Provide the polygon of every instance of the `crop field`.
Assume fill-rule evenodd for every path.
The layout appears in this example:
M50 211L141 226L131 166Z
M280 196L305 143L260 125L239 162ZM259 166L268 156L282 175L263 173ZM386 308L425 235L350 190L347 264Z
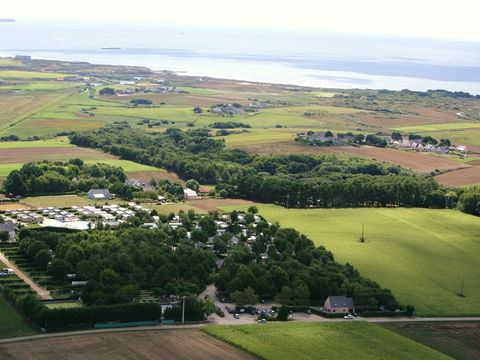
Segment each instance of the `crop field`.
M290 153L318 155L321 154L343 154L371 159L387 163L398 165L422 173L429 173L436 170L442 171L466 168L470 167L470 165L432 154L421 153L410 151L405 151L388 148L381 148L366 146L359 147L347 146L318 147L310 146L294 142L270 142L266 139L262 142L262 135L256 135L255 141L250 142L247 137L241 138L242 135L231 135L226 137L233 137L232 142L226 139L227 146L239 148L251 153L259 154L263 155L268 154L286 154ZM267 133L264 137L267 138ZM236 146L231 145L236 143ZM288 135L282 133L281 135Z
M375 325L364 322L330 322L328 323L271 323L264 325L212 326L204 328L205 332L247 351L262 359L270 360L310 359L320 360L325 359L348 360L352 359L359 360L382 359L386 360L427 359L437 360L450 358L439 352Z
M179 329L173 330L134 331L119 333L102 333L61 337L14 343L0 345L0 352L2 360L21 360L25 359L48 360L53 358L90 360L105 359L128 360L138 359L179 360L207 359L212 360L254 360L253 356L197 330L186 330Z
M394 128L393 130L399 131L403 133L419 133L437 131L451 130L476 129L480 128L480 124L472 122L465 122L461 123L454 123L434 124L422 125L406 127Z
M22 336L26 336L35 334L35 331L27 324L23 320L17 312L0 296L0 338L5 338Z
M469 185L480 184L480 166L476 165L471 167L457 170L438 175L434 178L441 184L450 187L456 187Z
M277 221L284 227L292 227L305 234L318 245L323 245L334 254L336 259L343 263L350 262L365 276L376 281L382 286L391 289L401 304L414 304L418 315L433 316L437 315L454 316L480 314L480 289L477 285L480 274L480 218L465 214L455 210L409 209L401 208L387 209L383 208L353 209L288 209L273 205L258 205L259 213L271 222ZM458 296L463 278L465 282L465 297ZM363 224L365 228L365 243L359 241ZM232 210L239 207L233 206L221 209Z
M461 360L480 359L480 322L433 322L421 323L386 323L381 326L413 340L437 350L456 359Z

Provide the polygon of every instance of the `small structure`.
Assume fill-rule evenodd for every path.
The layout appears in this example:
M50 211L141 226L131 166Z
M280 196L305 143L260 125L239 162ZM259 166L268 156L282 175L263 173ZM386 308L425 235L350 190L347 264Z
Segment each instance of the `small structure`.
M203 196L205 196L209 194L210 193L210 189L208 187L204 186L200 186L198 189L198 193Z
M337 313L343 313L354 312L354 306L353 299L349 297L343 296L329 296L326 300L324 304L324 310L328 312Z
M88 193L88 198L94 200L107 200L111 198L111 196L109 190L110 189L90 189Z
M189 200L193 200L198 199L198 195L194 190L187 188L186 188L182 191L184 191L184 199Z
M0 224L0 232L7 232L8 234L8 242L15 242L15 227L13 223L14 222L9 221L8 222Z
M13 59L20 61L31 61L31 56L27 55L15 55L15 58Z

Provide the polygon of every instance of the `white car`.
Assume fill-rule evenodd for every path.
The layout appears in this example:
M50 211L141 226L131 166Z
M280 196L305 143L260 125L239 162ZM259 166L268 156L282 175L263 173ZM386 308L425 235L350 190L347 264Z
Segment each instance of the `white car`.
M350 314L346 315L345 314L344 319L350 320L352 320L355 318Z

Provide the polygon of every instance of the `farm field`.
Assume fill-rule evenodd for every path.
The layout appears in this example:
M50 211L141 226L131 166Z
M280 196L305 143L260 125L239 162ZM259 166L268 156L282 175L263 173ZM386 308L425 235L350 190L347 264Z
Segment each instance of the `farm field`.
M441 174L434 178L441 184L445 186L452 187L456 187L469 185L480 184L480 166L476 165L475 166Z
M399 208L391 209L380 208L358 209L288 209L273 205L265 205L259 204L259 213L271 222L277 221L284 227L292 227L305 234L318 245L323 245L334 254L336 259L343 263L350 262L365 276L376 281L383 287L390 288L401 304L414 304L417 315L432 316L440 315L447 316L480 315L480 289L477 285L480 274L480 218L465 214L455 210L412 209ZM465 279L465 298L456 295L460 290L462 279ZM365 225L366 243L359 242L363 225ZM233 206L221 208L224 210L247 209Z
M399 360L413 359L432 360L448 359L450 358L432 349L377 326L364 322L332 322L328 323L270 323L266 325L212 326L204 328L205 332L247 351L262 359L271 360L309 359L364 360L374 359Z
M470 165L466 164L439 156L387 148L380 148L367 146L357 147L348 146L316 147L306 145L293 142L287 142L269 143L266 139L263 143L258 140L258 144L250 144L246 137L244 142L237 140L238 145L237 147L249 152L259 154L285 154L289 153L318 155L321 154L343 154L372 159L382 162L394 164L422 173L429 173L436 170L443 171L470 167Z
M467 360L480 358L480 323L476 322L429 322L427 323L387 323L381 324L381 326L420 343L430 347L459 360Z
M17 312L0 296L0 338L6 338L22 336L26 336L35 334L35 331L27 324L23 320Z
M0 345L0 352L2 360L21 360L25 359L46 360L54 358L91 360L102 359L131 360L136 359L149 359L168 360L172 359L185 360L201 359L218 360L254 360L253 356L247 353L197 330L179 330L170 330L134 331L120 333L102 333L61 337Z

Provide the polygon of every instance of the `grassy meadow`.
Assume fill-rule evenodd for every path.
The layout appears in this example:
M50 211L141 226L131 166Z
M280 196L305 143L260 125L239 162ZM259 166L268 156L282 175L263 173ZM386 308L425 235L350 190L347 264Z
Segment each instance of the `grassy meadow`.
M284 227L292 227L305 234L318 245L322 245L332 252L337 260L343 263L349 262L357 268L363 275L376 281L382 286L391 289L398 300L403 304L414 304L417 315L434 316L457 316L473 314L480 315L480 289L477 285L480 277L480 218L465 214L455 210L412 209L399 208L391 209L380 208L350 209L288 209L273 205L258 205L259 213L271 222L278 222ZM457 296L463 278L465 282L465 297ZM365 225L365 243L359 241L363 225ZM222 209L231 210L236 207L227 207Z
M364 322L292 323L271 323L263 325L210 326L203 328L205 332L251 353L261 359L270 360L310 359L320 360L324 359L349 360L371 360L375 359L392 360L403 360L412 359L433 360L450 359L449 357L407 338L377 326Z
M6 338L22 336L26 336L35 334L35 332L30 326L26 324L18 313L8 304L5 301L1 296L0 299L0 338Z

